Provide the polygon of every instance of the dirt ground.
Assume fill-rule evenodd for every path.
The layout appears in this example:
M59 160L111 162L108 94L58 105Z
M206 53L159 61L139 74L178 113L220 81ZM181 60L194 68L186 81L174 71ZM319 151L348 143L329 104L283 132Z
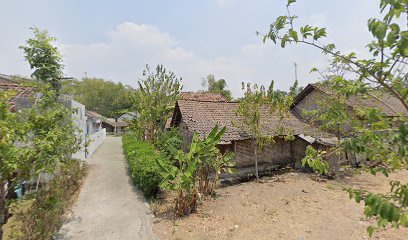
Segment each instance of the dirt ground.
M281 239L305 240L310 239L316 240L353 239L369 239L366 228L374 222L366 220L363 214L363 204L357 204L348 198L348 193L342 190L344 186L352 186L358 188L363 188L377 192L389 190L388 180L399 180L406 183L408 179L408 170L392 174L388 179L379 175L375 177L367 173L341 179L324 182L317 182L311 179L311 175L300 173L288 173L277 176L263 178L261 182L248 182L218 189L216 197L205 200L196 212L187 217L179 219L173 219L169 217L155 217L154 232L161 239ZM387 229L375 235L372 239L403 240L408 239L408 229Z

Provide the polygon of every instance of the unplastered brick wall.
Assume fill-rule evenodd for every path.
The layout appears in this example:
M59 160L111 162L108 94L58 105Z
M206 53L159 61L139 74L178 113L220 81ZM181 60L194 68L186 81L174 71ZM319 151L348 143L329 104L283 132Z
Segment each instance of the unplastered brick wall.
M193 133L189 131L189 130L185 122L181 121L180 122L178 126L180 132L183 139L183 146L182 144L183 151L187 152L190 145L192 141L193 135Z
M263 151L258 151L258 164L284 165L289 164L293 162L291 155L291 142L285 140L281 138L276 138L274 143L267 146L265 148ZM255 160L255 146L252 141L248 140L242 141L235 141L235 158L237 167L245 167L253 165Z

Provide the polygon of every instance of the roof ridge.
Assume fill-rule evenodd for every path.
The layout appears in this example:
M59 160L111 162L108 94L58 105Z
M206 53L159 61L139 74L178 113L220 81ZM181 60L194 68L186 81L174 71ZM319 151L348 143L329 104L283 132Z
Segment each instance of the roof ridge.
M176 101L184 101L199 102L206 102L221 103L240 103L237 101L230 101L214 100L210 100L194 99L180 99Z

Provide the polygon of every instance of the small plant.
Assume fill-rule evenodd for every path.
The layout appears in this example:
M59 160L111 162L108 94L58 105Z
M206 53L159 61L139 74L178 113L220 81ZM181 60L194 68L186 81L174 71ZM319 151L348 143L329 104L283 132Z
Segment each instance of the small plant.
M306 156L301 160L302 162L302 167L304 167L307 165L313 169L316 173L323 174L328 174L329 172L329 166L328 162L323 159L323 155L325 154L325 151L320 151L315 149L311 146L306 147Z
M84 171L79 162L75 160L73 160L61 166L60 167L59 173L44 187L18 204L14 207L17 211L14 217L14 225L10 226L10 235L5 236L7 239L20 240L50 239L61 226L63 222L63 214L73 201L75 194L79 189ZM24 211L19 211L20 208L25 209Z
M175 206L175 213L180 216L186 215L195 210L199 196L199 194L212 194L219 176L223 171L233 173L234 164L232 162L233 155L229 153L222 155L216 146L225 132L226 128L219 130L217 125L205 140L200 140L197 134L194 134L190 148L188 153L185 153L181 150L173 151L173 157L176 162L176 166L167 164L161 159L157 159L157 164L160 168L160 172L164 180L160 186L165 189L176 191Z

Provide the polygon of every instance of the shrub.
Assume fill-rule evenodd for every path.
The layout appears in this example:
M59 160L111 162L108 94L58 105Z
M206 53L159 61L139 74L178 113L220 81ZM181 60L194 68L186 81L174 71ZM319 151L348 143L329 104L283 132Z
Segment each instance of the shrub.
M162 161L167 161L164 157L160 151L156 150L154 146L150 143L139 139L135 136L129 135L125 135L122 139L123 143L124 151L129 166L129 170L132 178L134 182L141 190L147 198L156 197L159 190L159 186L163 179L159 172L156 162L159 158Z
M161 184L162 188L171 190L176 192L175 205L174 209L177 215L182 216L186 215L195 210L198 198L202 194L206 195L214 192L219 175L223 172L234 173L234 169L233 154L229 154L222 155L216 146L225 132L225 127L220 130L217 125L208 136L204 140L200 140L197 133L194 134L188 154L180 150L172 149L173 157L176 161L176 166L171 165L158 159L156 164L160 167L159 171L164 180Z
M60 171L48 184L35 193L26 197L27 198L12 208L15 209L15 215L10 227L9 235L3 236L7 239L24 240L51 239L52 237L61 226L63 222L63 215L70 206L73 201L80 186L83 173L83 169L78 161L73 160L60 166Z
M154 144L156 148L163 152L164 156L172 158L172 149L180 150L182 148L182 144L183 142L182 137L178 128L173 127L168 130L164 132L159 132L156 136L156 140L155 138Z

